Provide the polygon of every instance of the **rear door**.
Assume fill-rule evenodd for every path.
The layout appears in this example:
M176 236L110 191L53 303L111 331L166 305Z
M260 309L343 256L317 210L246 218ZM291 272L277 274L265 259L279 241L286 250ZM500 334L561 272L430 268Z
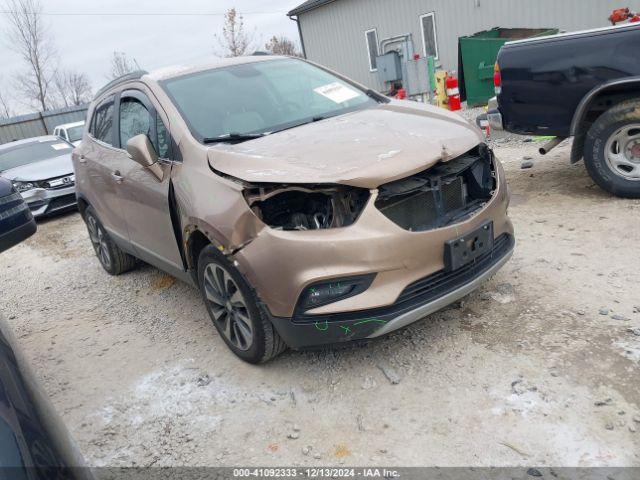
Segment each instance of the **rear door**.
M169 201L170 177L172 164L169 137L168 120L158 102L151 102L152 94L145 86L141 85L121 92L119 99L117 119L118 125L118 142L123 163L122 168L121 199L127 221L130 241L140 258L163 269L176 274L184 269L170 214ZM148 136L158 155L163 175L161 180L149 170L132 161L126 151L127 141L140 133Z
M95 108L90 122L89 133L89 141L85 142L78 154L76 178L79 183L78 188L95 210L104 227L119 244L126 244L128 233L121 200L120 184L118 176L124 162L120 150L116 147L118 139L115 127L116 96L112 95L106 98Z

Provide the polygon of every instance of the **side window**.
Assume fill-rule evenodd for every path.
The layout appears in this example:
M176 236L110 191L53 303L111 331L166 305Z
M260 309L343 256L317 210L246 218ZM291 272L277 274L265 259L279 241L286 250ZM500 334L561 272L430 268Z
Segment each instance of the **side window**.
M437 37L435 21L435 13L431 12L420 17L424 53L425 57L432 56L438 59L438 52Z
M369 67L371 72L377 71L377 57L379 53L377 33L376 29L372 29L365 32L369 62Z
M151 131L151 116L148 110L140 100L132 97L123 97L120 103L120 145L122 149L126 148L128 140L138 135L143 134L148 136L152 140Z
M156 113L156 126L157 134L158 156L161 158L168 158L169 155L170 137L165 125L160 116Z
M91 135L96 139L113 146L113 118L114 106L113 97L97 107L93 115L90 131Z

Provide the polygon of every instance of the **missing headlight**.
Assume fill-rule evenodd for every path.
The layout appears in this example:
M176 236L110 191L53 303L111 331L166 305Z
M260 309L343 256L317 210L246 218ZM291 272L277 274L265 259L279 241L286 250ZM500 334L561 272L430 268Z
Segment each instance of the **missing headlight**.
M244 191L245 197L251 209L263 222L271 227L286 230L312 230L344 227L353 224L363 209L369 197L369 192L365 189L337 186L279 186L251 187Z

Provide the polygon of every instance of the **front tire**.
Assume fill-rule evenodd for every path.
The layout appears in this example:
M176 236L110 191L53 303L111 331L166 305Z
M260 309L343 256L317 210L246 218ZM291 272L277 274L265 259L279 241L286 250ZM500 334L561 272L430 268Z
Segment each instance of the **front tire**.
M201 251L198 261L198 282L209 316L223 340L236 356L249 363L256 364L265 362L275 357L286 349L286 345L260 307L255 293L236 268L213 246L209 245Z
M603 189L617 196L625 198L640 198L640 98L620 103L611 108L599 117L588 132L585 144L585 164L588 172L594 181Z
M137 262L136 258L128 254L118 247L110 237L97 217L96 213L92 207L87 207L84 213L84 219L86 224L90 239L97 257L105 271L112 275L119 275L128 271L134 268Z

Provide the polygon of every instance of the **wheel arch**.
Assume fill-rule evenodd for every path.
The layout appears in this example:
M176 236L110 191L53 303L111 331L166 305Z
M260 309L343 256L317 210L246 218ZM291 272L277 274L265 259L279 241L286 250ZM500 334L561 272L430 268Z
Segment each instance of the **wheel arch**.
M578 106L573 117L570 130L570 135L574 137L571 155L571 163L575 163L581 160L584 154L584 142L588 131L590 127L597 119L601 115L608 109L617 104L634 97L640 97L640 76L635 76L610 81L597 86L587 93Z
M184 241L183 243L187 268L191 275L196 285L198 284L197 275L197 269L198 259L201 252L207 245L212 245L225 255L226 252L223 244L211 233L211 229L199 222L196 222L186 228L183 235Z
M76 194L76 197L78 209L83 219L84 219L86 210L90 205L88 201L84 196L80 194Z

